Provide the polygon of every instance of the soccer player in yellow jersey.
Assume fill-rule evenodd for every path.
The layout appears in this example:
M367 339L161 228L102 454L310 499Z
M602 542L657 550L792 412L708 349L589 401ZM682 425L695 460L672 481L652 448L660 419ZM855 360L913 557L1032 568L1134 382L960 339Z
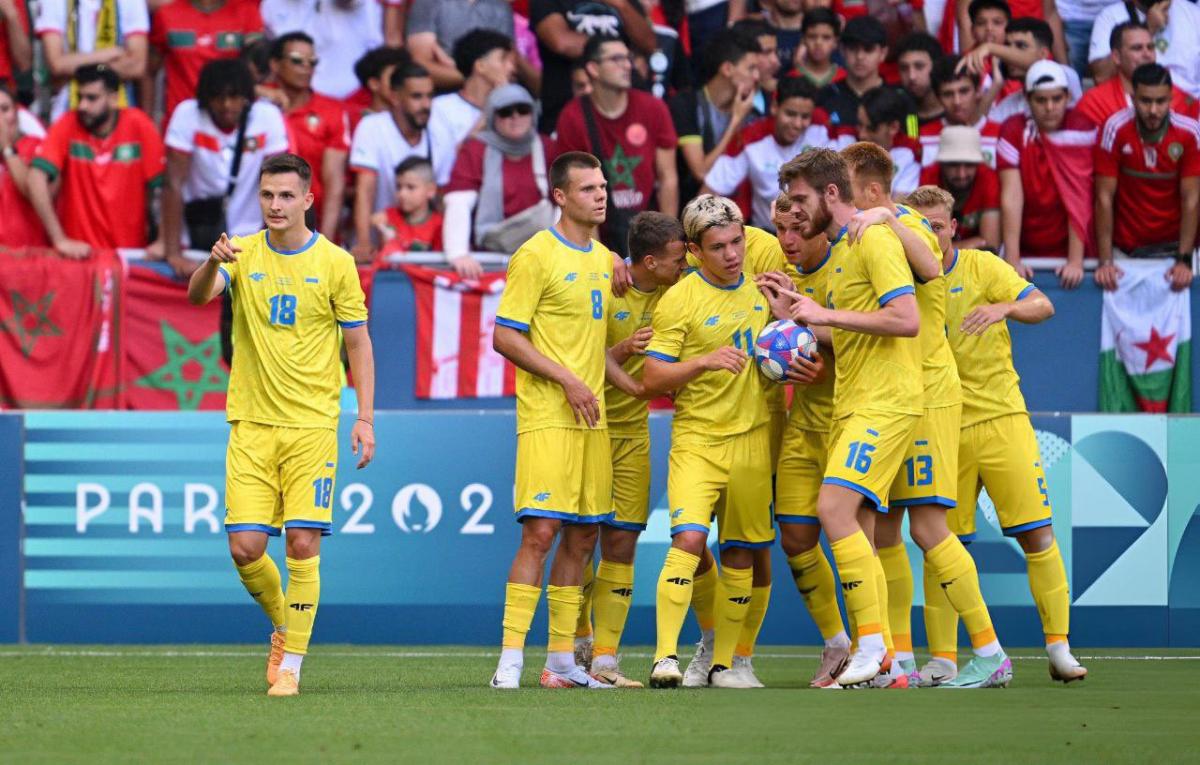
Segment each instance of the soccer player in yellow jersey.
M519 688L524 644L540 594L546 558L560 535L548 581L549 647L540 685L553 688L613 688L589 676L574 660L573 643L581 606L583 569L597 541L599 524L612 516L610 448L604 402L606 320L613 266L612 254L594 238L595 228L604 221L608 191L598 160L589 153L567 152L556 158L550 169L553 202L562 209L558 224L531 237L509 260L507 282L498 307L493 347L517 366L517 436L515 514L522 527L521 541L508 576L504 611L502 652L491 686L502 689Z
M709 684L715 687L753 688L744 676L729 669L752 595L752 549L769 547L775 539L771 521L771 474L766 381L747 360L756 336L773 315L769 302L743 270L745 241L742 217L732 200L704 194L685 207L683 223L691 251L702 263L661 299L653 317L653 336L647 349L643 382L648 396L677 390L669 466L668 487L672 540L659 580L656 601L658 641L650 682L653 687L676 687L684 680L677 659L678 636L692 596L692 586L714 513L717 518L722 566L717 585L715 633Z
M600 530L600 558L593 584L594 643L590 673L596 680L620 687L642 687L642 683L629 679L618 669L617 652L631 603L634 578L633 564L638 536L645 530L649 513L651 470L647 401L629 394L610 382L605 385L605 404L610 440L612 475L612 517L603 521ZM686 246L683 228L676 218L648 210L637 215L631 221L628 238L632 286L620 297L612 297L608 310L606 343L614 360L634 379L641 379L645 349L652 335L651 320L660 298L678 281L684 269Z
M251 236L219 239L207 261L192 275L187 294L191 303L201 306L228 289L233 298L233 338L236 345L228 393L227 418L231 424L226 467L226 527L230 550L243 584L275 626L267 672L270 696L297 696L301 671L318 607L321 536L331 534L332 501L336 471L340 381L340 326L356 388L358 415L350 438L360 469L372 460L375 444L373 421L374 366L365 303L352 256L305 226L304 215L313 202L310 165L296 155L281 154L264 161L259 178L259 201L267 229ZM266 552L268 538L286 532L287 592L283 592L278 568Z
M1051 678L1067 682L1085 677L1088 671L1072 656L1068 642L1070 599L1065 569L1051 526L1051 508L1037 443L1014 368L1006 318L1033 325L1051 317L1055 311L1048 298L997 256L977 250L955 250L951 244L957 226L952 216L953 200L946 191L927 185L912 193L906 201L929 219L942 250L947 292L946 330L965 393L958 462L957 506L949 514L950 529L967 541L974 535L976 502L981 484L994 501L1003 533L1016 538L1026 556L1030 588L1043 624ZM926 625L933 661L921 673L923 680L954 675L957 625L941 589L926 580Z
M946 296L938 241L928 221L920 214L891 202L892 160L886 151L872 143L856 143L841 151L849 170L856 206L868 210L862 216L867 222L881 214L893 229L909 234L905 251L916 280L916 295L921 322L920 338L925 411L909 443L902 466L891 487L889 513L876 522L875 542L887 593L887 621L891 629L896 653L892 668L874 681L877 686L904 687L919 681L911 640L912 571L901 534L904 512L908 510L910 534L925 554L925 570L940 584L967 624L975 657L959 678L945 680L952 687L983 687L1007 684L1011 679L1011 664L1002 650L978 587L978 575L972 558L946 524L947 511L955 506L958 472L958 439L963 395L954 359L946 335Z
M911 274L900 241L884 226L868 226L857 244L848 243L845 230L855 212L845 160L830 149L809 149L780 167L780 183L791 199L805 238L825 232L832 242L828 290L821 303L805 295L796 295L791 317L809 326L831 328L836 377L830 451L817 503L817 514L831 543L849 615L856 626L858 646L836 681L843 686L872 681L887 660L872 544L859 522L858 511L865 499L880 512L886 512L889 490L923 410L918 313Z

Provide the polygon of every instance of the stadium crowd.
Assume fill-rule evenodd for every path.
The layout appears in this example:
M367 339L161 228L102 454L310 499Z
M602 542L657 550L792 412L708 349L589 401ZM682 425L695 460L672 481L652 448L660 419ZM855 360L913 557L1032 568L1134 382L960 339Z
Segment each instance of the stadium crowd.
M290 148L314 167L312 225L368 266L393 253L444 252L448 264L468 278L483 271L471 252L510 252L554 219L545 170L559 153L576 149L600 156L609 187L609 214L601 238L622 252L630 219L648 208L673 215L702 191L733 197L751 223L770 230L778 167L808 147L840 148L862 139L886 148L895 163L894 193L901 198L921 184L938 184L954 196L960 245L994 250L1026 276L1025 257L1055 258L1063 287L1081 283L1085 256L1099 257L1096 283L1114 289L1122 257L1176 257L1171 283L1179 290L1189 284L1200 198L1200 8L1187 0L1112 2L1092 0L360 0L0 0L0 245L52 247L65 257L84 258L94 249L142 248L186 277L197 265L183 254L192 243L205 250L221 231L242 235L262 227L254 197L262 160Z

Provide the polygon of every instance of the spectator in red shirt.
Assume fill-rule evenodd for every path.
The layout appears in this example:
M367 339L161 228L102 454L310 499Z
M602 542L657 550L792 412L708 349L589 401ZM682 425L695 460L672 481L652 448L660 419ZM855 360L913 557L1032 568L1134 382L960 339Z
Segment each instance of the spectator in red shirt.
M999 251L1001 236L1000 209L1000 186L997 174L988 164L981 147L980 133L973 127L962 125L946 126L940 135L936 163L921 169L920 185L936 185L950 192L954 199L953 216L959 222L955 237L956 247Z
M276 38L272 43L270 68L287 105L284 113L293 152L304 159L313 169L311 188L314 198L312 209L318 213L318 230L331 240L335 239L346 186L346 166L350 140L348 120L341 102L315 92L311 86L317 61L312 37L303 32L291 32Z
M942 118L921 126L920 133L923 166L928 167L938 161L939 137L945 127L954 125L969 126L975 129L980 137L984 160L990 167L995 168L995 152L1000 125L984 116L980 79L978 74L958 67L959 58L955 56L946 56L935 65L932 77L932 87L944 110Z
M1171 110L1173 84L1169 70L1150 62L1133 71L1133 106L1111 116L1105 124L1095 155L1095 225L1099 264L1094 281L1104 289L1115 290L1121 272L1113 258L1136 257L1174 257L1176 261L1168 275L1175 290L1185 289L1192 281L1191 265L1200 215L1200 122Z
M1073 289L1083 280L1083 259L1092 233L1092 154L1096 133L1095 126L1084 116L1068 108L1068 84L1064 66L1051 61L1037 61L1026 74L1026 92L1031 116L1016 113L1003 124L997 151L997 163L1001 180L1002 236L1005 257L1024 278L1031 278L1032 270L1021 261L1024 256L1065 258L1056 271L1064 288Z
M908 116L909 104L903 92L894 87L885 85L870 90L863 94L857 116L857 131L859 140L876 144L888 151L894 166L894 173L891 183L892 193L895 199L902 199L918 187L921 163L920 144L903 133L903 127Z
M79 106L58 119L51 127L45 142L38 148L29 177L30 199L55 249L65 257L84 258L95 248L146 248L150 189L162 184L164 169L164 145L153 123L145 113L133 107L119 108L120 76L111 68L104 65L80 66L74 77ZM51 196L50 183L58 179L56 199Z
M591 37L585 49L586 69L593 88L590 95L574 99L564 107L558 121L557 135L559 152L578 151L593 153L601 160L608 183L608 215L601 229L602 241L613 251L625 254L628 223L636 213L650 208L656 194L658 211L671 216L679 214L679 189L675 158L676 134L666 105L649 94L631 89L632 65L629 49L622 41L609 38ZM592 134L601 145L594 146Z
M28 185L29 165L41 140L35 137L22 134L18 118L18 106L10 90L0 83L0 245L10 247L47 246L49 242L34 210L28 200Z
M919 127L937 121L943 116L943 107L932 85L932 74L935 66L945 54L935 37L919 32L906 35L897 45L897 55L896 60L901 86L912 100L916 107Z
M8 87L11 92L15 92L15 75L31 68L33 59L31 32L25 0L0 0L0 86Z
M1046 21L1028 17L1018 17L1010 21L1006 30L1004 44L987 43L965 55L959 66L987 77L984 84L985 102L990 103L989 118L1000 123L1015 113L1028 111L1022 85L1029 67L1040 60L1052 60L1053 33ZM1066 68L1070 106L1077 102L1083 90L1075 69Z
M1008 0L1007 4L1008 8L1009 18L1033 18L1047 23L1053 35L1052 47L1054 59L1062 64L1067 62L1067 52L1062 19L1059 14L1055 0ZM961 5L957 12L962 15L966 11L965 17L960 14L960 23L969 23L973 34L975 34L975 18L971 10L976 4L972 3L965 10ZM989 23L989 28L983 32L982 38L977 35L973 41L976 46L994 36L994 25ZM963 44L962 49L969 50L975 46Z
M1132 106L1132 75L1137 68L1148 63L1156 63L1156 50L1153 38L1147 26L1139 21L1128 21L1114 27L1110 37L1110 56L1118 74L1086 91L1076 107L1097 125L1102 125L1114 114ZM1172 84L1171 111L1195 118L1200 103Z
M142 97L146 104L154 104L153 87L156 72L165 65L166 94L163 124L169 121L176 106L184 100L193 97L201 70L208 61L236 57L243 48L261 38L264 29L258 3L251 0L172 0L156 9L151 19L149 76L143 81L152 89Z
M832 59L838 48L841 31L841 21L829 8L815 8L805 12L801 28L802 42L794 55L794 68L797 73L819 88L844 79L847 72Z
M424 157L410 156L397 166L395 176L395 205L372 215L372 223L379 231L384 243L376 258L376 265L381 265L388 254L395 253L440 251L442 247L443 214L433 208L438 191L433 175L432 163Z

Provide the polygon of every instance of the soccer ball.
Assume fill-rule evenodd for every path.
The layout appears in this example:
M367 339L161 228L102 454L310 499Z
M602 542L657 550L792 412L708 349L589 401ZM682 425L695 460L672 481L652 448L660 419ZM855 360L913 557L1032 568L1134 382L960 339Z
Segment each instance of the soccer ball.
M759 334L754 347L754 360L760 372L768 379L777 383L783 383L792 359L801 356L808 359L812 359L817 351L817 341L814 335L809 329L790 320L778 320L767 324Z

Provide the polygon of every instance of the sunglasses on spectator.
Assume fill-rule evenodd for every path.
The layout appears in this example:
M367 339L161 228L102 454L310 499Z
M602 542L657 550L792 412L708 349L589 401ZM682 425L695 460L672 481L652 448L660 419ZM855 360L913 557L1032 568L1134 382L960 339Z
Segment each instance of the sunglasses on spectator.
M311 58L307 58L299 54L291 54L287 56L288 61L294 65L299 66L309 66L315 68L319 63L319 59L315 57Z
M501 108L496 110L496 116L502 118L509 118L515 115L526 116L532 113L532 105L523 104L516 104Z

